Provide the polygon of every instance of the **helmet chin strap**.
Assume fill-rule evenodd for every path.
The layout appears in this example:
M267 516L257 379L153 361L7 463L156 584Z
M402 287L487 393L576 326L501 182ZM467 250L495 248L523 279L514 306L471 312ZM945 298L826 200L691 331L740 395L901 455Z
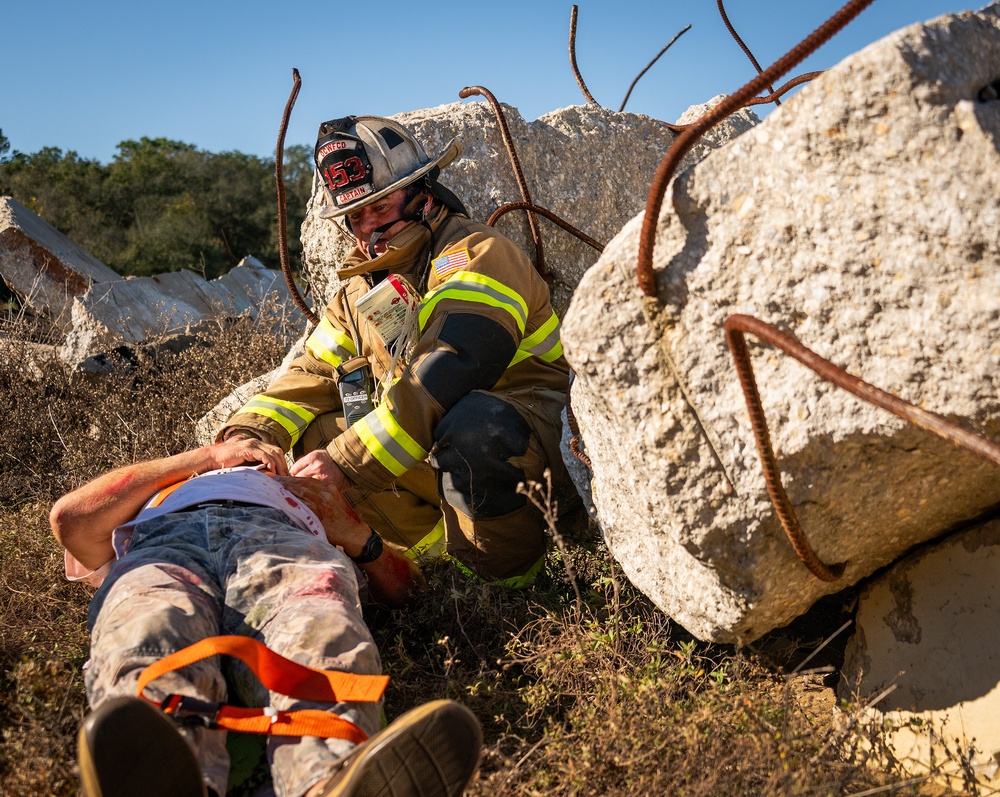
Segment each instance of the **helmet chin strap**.
M390 229L400 221L408 221L413 220L411 217L403 216L395 220L382 225L377 228L373 231L368 244L367 252L371 260L376 259L377 255L375 251L375 247L382 235Z
M424 207L427 201L428 195L422 192L411 200L400 217L394 220L379 226L372 232L367 249L370 260L376 259L375 246L384 234L395 225L400 222L419 222L425 219Z

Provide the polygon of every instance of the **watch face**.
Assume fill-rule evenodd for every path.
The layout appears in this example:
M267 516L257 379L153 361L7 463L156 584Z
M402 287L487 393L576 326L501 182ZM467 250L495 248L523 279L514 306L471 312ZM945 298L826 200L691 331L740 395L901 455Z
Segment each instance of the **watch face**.
M378 559L381 555L383 551L383 542L380 536L373 530L371 535L367 541L360 555L356 557L351 557L355 563L360 564L370 563Z

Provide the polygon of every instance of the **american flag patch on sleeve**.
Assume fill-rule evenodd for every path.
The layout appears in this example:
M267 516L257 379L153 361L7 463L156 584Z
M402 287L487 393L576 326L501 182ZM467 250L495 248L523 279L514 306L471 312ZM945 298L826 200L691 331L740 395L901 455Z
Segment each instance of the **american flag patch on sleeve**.
M433 260L432 264L439 280L444 278L444 276L459 270L467 266L470 258L468 249L461 249L444 254Z

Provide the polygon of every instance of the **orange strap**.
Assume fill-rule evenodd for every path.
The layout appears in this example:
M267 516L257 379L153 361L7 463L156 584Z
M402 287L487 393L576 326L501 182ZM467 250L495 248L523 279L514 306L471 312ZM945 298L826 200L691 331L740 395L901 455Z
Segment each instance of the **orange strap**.
M184 484L191 480L189 479L185 479L167 487L159 491L148 504L149 508L157 507L172 493Z
M380 699L388 683L388 675L360 675L351 673L313 669L281 656L254 639L231 635L207 638L156 661L143 670L138 680L137 693L142 697L145 688L158 677L214 655L230 655L246 663L261 683L270 690L298 699L331 703L346 702L375 702ZM316 736L322 738L343 738L359 743L368 737L359 727L329 712L315 709L281 712L271 708L257 709L205 703L178 695L170 695L161 706L166 713L182 717L185 710L184 701L211 709L211 715L199 712L198 717L202 725L236 731L291 736Z

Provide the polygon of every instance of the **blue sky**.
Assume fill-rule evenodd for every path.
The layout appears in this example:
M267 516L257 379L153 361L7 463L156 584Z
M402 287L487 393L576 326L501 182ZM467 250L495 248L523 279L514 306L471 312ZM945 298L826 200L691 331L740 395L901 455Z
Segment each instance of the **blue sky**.
M281 116L292 85L292 67L298 68L303 82L285 144L312 144L320 121L349 114L391 114L459 101L458 93L465 85L482 85L529 120L556 109L585 102L570 67L568 40L572 2L545 0L467 0L459 2L377 0L368 4L309 0L223 2L214 0L151 3L117 0L0 0L4 32L4 87L0 93L0 127L15 151L32 152L49 145L106 163L114 157L119 141L147 136L179 140L213 152L234 150L267 157L273 154ZM577 62L590 91L602 105L617 110L635 76L683 26L693 25L637 84L625 109L673 122L690 105L739 88L755 75L751 64L724 27L715 0L662 1L578 0ZM730 0L725 5L730 20L765 68L840 8L843 0ZM983 7L986 0L878 0L795 72L823 69L895 29L942 14Z

